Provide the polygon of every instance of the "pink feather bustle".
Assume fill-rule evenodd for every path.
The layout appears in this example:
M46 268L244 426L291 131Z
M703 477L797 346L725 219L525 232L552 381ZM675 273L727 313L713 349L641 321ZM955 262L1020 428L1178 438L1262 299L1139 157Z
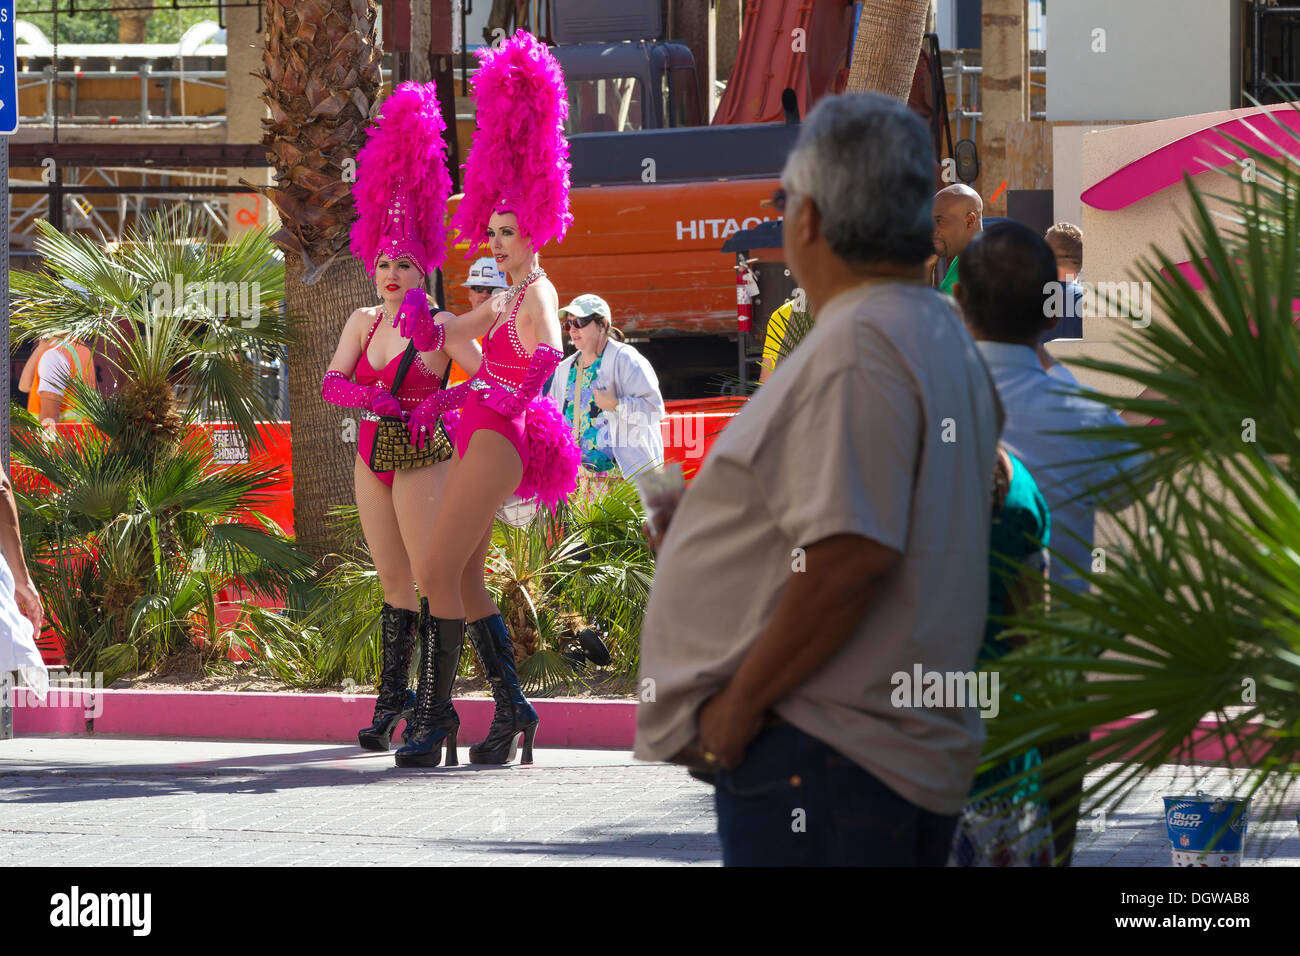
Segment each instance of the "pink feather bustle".
M497 49L484 48L475 53L482 65L471 81L476 102L477 130L465 165L464 196L453 215L451 225L456 242L467 241L466 258L475 257L483 243L491 213L510 211L516 215L521 232L530 239L536 252L553 238L561 242L574 218L569 210L570 169L568 142L563 129L568 116L567 92L562 69L547 47L531 34L521 30Z
M515 494L524 501L537 500L553 513L577 488L577 476L581 461L581 452L573 436L571 425L565 420L553 401L548 396L540 396L531 402L526 412L525 435L528 443L529 459Z
M354 197L358 216L350 232L350 249L373 278L379 254L410 255L426 275L435 272L446 258L445 213L452 186L446 166L445 124L433 84L401 83L380 106L380 116L367 128L368 140L358 154ZM394 201L401 205L395 213Z
M553 513L577 488L577 476L581 461L581 451L574 438L569 424L549 397L540 395L531 402L525 413L525 438L528 449L528 461L514 495L523 500L539 502ZM462 416L462 409L452 409L441 416L448 437L454 444Z

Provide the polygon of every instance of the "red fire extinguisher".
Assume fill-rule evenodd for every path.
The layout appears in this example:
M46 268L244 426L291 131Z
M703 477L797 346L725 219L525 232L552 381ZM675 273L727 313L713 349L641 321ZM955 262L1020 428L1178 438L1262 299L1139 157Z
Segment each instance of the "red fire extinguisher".
M736 268L737 280L737 308L738 330L747 332L752 329L753 308L749 288L749 270L743 256L739 256Z

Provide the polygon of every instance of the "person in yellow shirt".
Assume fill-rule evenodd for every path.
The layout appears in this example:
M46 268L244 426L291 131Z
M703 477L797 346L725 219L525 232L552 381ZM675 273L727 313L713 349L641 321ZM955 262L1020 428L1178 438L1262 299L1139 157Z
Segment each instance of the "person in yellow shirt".
M772 312L766 327L759 381L760 385L767 380L784 354L788 354L797 341L786 348L786 337L793 334L798 337L808 328L809 318L803 311L795 312L796 300L792 298Z

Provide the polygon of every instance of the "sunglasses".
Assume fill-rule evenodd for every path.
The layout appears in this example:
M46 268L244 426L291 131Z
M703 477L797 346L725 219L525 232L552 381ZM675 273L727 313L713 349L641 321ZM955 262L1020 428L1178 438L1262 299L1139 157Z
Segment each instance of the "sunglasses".
M489 294L497 291L496 287L470 286L470 291L480 294Z
M594 314L587 316L567 319L565 323L565 327L571 330L577 328L583 328L600 317Z

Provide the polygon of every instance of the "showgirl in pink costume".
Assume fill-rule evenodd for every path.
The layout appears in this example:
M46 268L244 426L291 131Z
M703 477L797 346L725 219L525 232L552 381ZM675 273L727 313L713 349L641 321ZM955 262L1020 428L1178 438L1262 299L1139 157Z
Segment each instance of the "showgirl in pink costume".
M426 275L434 272L444 260L444 216L451 185L445 166L444 124L432 84L404 83L385 100L360 154L354 195L359 216L351 232L351 250L375 280L381 304L357 309L348 319L321 387L323 399L341 407L341 418L361 419L354 471L355 492L360 520L385 596L381 616L383 667L372 725L358 732L361 747L387 751L393 730L402 719L411 724L416 697L409 689L409 672L416 636L429 631L427 601L419 613L415 585L427 595L433 570L426 547L448 469L447 463L393 472L373 473L368 465L380 415L402 416L439 391L450 352L465 369L476 369L481 358L476 343L419 351L396 391L393 383L409 341L390 326L408 290L422 293Z
M466 628L492 688L496 709L487 739L469 749L471 763L509 763L523 737L523 762L530 762L538 717L520 689L509 631L484 585L484 565L495 513L512 492L553 509L575 489L580 453L555 404L540 391L562 356L557 294L541 268L537 251L552 238L562 239L573 217L568 213L568 147L563 131L568 105L562 72L546 46L521 30L497 49L477 52L482 65L473 80L479 127L466 165L465 194L451 226L468 244L471 258L482 240L514 286L495 300L491 314L431 315L427 298L416 289L406 295L396 322L422 349L469 341L486 334L482 366L470 380L426 399L410 415L411 434L416 441L450 409L464 408L455 430L456 451L427 549L437 569L428 595L438 639L459 645ZM418 718L409 743L397 752L398 766L437 766L444 740L455 738L455 718L421 723Z

